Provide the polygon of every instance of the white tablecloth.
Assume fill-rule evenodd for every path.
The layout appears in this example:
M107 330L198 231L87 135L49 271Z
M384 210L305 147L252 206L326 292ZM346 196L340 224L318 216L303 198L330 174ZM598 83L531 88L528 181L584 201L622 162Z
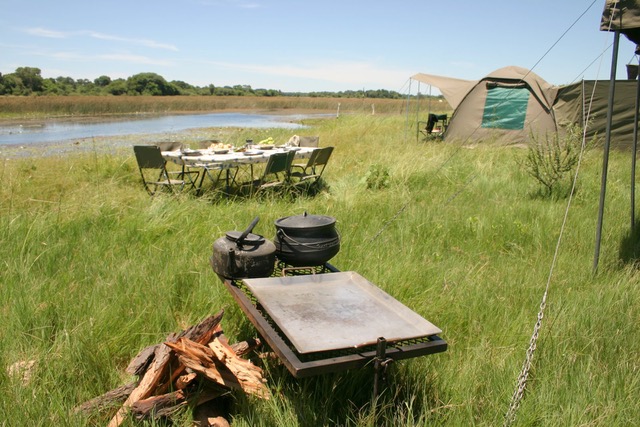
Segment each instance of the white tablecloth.
M277 148L266 150L249 150L253 155L248 155L247 152L237 152L231 151L225 154L215 154L213 150L203 149L205 150L179 151L180 150L161 152L164 158L177 164L193 167L217 167L223 169L236 167L248 164L265 163L272 154L280 152L281 153L292 149L296 150L295 159L300 159L309 158L312 152L318 148L313 147L297 147L293 148Z

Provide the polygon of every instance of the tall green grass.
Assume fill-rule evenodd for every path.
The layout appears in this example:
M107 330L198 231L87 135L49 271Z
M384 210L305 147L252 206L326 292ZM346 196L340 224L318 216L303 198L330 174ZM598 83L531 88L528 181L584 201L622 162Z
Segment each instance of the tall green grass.
M344 114L349 113L390 113L399 114L407 101L400 99L325 98L321 97L295 97L289 96L267 97L245 96L78 96L50 96L30 97L0 96L0 119L14 119L56 117L61 118L68 117L115 116L127 114L161 114L181 112L192 112L231 111L235 110L246 111L290 111L313 110ZM428 109L433 102L426 97L419 100L422 109Z
M140 182L131 149L117 155L95 152L73 155L4 160L0 165L0 258L3 264L0 275L0 425L104 425L111 414L76 415L71 408L130 380L123 371L129 361L144 346L162 341L166 336L224 308L223 328L232 342L257 334L211 270L208 262L213 241L229 230L245 228L257 214L262 218L254 231L272 239L276 218L307 212L337 217L342 249L332 261L340 270L355 270L439 327L450 346L447 352L392 364L376 417L371 411L372 372L367 369L297 380L272 360L264 366L275 397L268 402L232 397L233 424L239 426L344 426L498 425L503 423L526 352L550 270L567 200L540 197L535 183L517 164L527 150L484 143L471 146L415 140L415 129L406 129L404 115L350 115L334 119L313 121L305 132L320 135L321 145L336 146L325 175L330 190L313 198L207 199L187 195L148 197ZM601 151L592 149L585 158L551 281L547 307L527 388L516 419L518 425L634 425L640 416L640 331L640 296L635 237L629 234L629 153L612 152L599 274L591 274L600 180ZM7 368L18 361L36 361L30 382L8 375ZM388 185L368 190L365 177L373 169L389 171ZM238 129L227 134L228 141L242 140L251 131ZM284 143L286 130L264 130ZM190 425L188 413L177 424Z

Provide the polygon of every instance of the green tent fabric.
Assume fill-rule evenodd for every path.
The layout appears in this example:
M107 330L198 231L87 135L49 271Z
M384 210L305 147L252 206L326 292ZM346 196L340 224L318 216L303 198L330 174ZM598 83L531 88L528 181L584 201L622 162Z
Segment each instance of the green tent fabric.
M573 123L582 126L586 126L586 135L588 139L598 135L603 138L606 131L606 123L610 82L606 80L586 80L577 83L560 87L554 107L556 118L560 128ZM633 142L636 84L636 80L617 80L615 84L614 104L612 112L611 143L612 147L628 149Z
M486 128L520 130L524 129L525 120L529 96L529 91L523 87L507 88L496 86L488 89L486 97L481 127Z

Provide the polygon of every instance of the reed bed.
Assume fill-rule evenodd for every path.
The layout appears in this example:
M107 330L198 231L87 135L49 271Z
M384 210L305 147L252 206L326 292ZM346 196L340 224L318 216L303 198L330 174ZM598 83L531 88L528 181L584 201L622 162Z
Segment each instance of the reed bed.
M310 110L340 113L391 113L398 114L404 110L406 100L388 99L338 98L280 96L276 97L238 96L75 96L52 96L28 97L0 96L0 119L57 117L112 116L134 114L159 114L183 112L206 112L226 110L253 111L303 111ZM419 101L427 108L429 102L427 98L423 98ZM431 104L436 105L434 100Z
M161 341L167 335L225 308L222 326L232 342L257 334L207 264L213 241L227 231L245 228L257 214L261 219L254 231L272 239L276 218L308 212L336 216L343 246L332 262L343 271L355 270L442 329L449 351L393 364L375 416L371 408L372 372L367 369L297 380L273 360L263 361L274 398L266 402L234 395L230 400L233 426L342 426L503 425L536 320L562 225L567 199L540 197L534 181L517 165L527 150L488 143L466 144L416 141L415 132L404 115L353 115L311 122L307 133L320 135L320 144L336 146L325 175L329 190L314 197L209 200L187 194L150 197L143 191L131 150L117 153L95 152L5 160L0 167L0 260L0 317L0 425L104 425L109 418L105 413L88 417L73 413L74 406L125 383L124 367L141 348ZM638 240L629 230L629 152L612 152L600 264L597 274L591 272L600 181L601 151L587 152L550 282L549 295L532 368L515 425L553 425L632 426L640 416L640 330L640 280L637 272ZM7 366L34 360L29 379L8 374ZM192 425L187 411L175 420L176 425ZM283 142L287 136L283 130L264 130ZM226 137L241 140L246 130L237 129Z

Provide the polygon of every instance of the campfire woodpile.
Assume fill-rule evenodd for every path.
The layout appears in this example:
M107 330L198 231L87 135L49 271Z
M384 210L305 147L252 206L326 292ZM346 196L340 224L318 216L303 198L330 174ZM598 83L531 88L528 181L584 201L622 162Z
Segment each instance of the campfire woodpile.
M137 376L138 380L110 391L77 407L76 410L88 413L100 410L112 410L120 406L107 426L117 427L129 416L139 419L169 417L187 406L196 408L206 405L210 411L216 412L214 403L216 399L232 391L241 391L267 400L270 395L260 368L249 361L240 357L253 350L260 344L258 340L252 340L230 345L223 333L220 323L223 315L223 311L177 334L170 334L164 342L144 349L134 358L126 369L127 373ZM228 426L225 415L218 412L205 415L200 425L219 426Z

